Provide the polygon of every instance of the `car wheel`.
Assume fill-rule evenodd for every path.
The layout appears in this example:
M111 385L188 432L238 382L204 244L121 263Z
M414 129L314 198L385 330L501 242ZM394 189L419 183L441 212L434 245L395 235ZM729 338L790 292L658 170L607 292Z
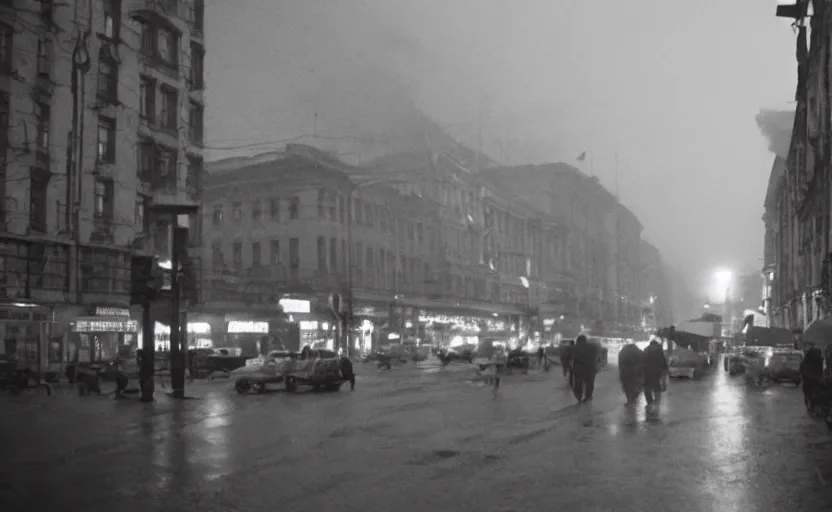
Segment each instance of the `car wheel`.
M265 383L261 383L257 385L257 389L256 390L258 394L264 394L266 391L266 385Z
M247 381L240 380L235 383L235 387L236 391L240 394L246 393L246 392L250 391L251 387L250 383Z

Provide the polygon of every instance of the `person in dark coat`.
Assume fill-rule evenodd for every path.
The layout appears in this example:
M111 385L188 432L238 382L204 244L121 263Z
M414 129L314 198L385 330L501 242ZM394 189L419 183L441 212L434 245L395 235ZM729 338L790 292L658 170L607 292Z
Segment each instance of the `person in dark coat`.
M341 370L342 378L346 381L350 382L350 388L352 392L355 388L355 376L353 364L351 360L346 356L342 354L340 364L341 362Z
M634 344L628 344L623 347L619 353L618 361L619 377L622 388L626 398L626 405L633 405L641 393L643 385L642 362L642 351Z
M810 411L814 408L813 397L818 387L823 385L824 359L822 350L818 348L810 348L806 353L800 366L800 370L804 397L804 403Z
M653 411L660 404L663 387L663 382L669 370L669 365L662 346L656 339L653 339L643 353L642 359L643 379L643 387L648 409Z
M592 401L594 390L595 379L597 371L597 356L598 346L592 343L589 343L585 335L580 335L576 338L572 353L571 359L572 373L572 388L575 396L579 403L583 403Z

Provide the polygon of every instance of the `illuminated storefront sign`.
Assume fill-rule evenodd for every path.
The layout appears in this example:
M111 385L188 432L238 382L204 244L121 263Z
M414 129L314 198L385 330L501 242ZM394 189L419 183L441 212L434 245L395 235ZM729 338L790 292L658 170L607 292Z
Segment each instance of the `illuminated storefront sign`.
M310 313L311 309L310 301L306 300L290 299L280 299L279 303L282 308L284 313L301 314Z
M228 321L227 333L232 334L267 334L269 331L269 323L260 321Z
M126 318L130 318L130 311L128 308L118 307L96 306L94 310L95 317L96 316L128 317Z
M188 323L187 330L188 333L197 334L210 334L211 331L210 324L203 322L195 322L193 323ZM155 321L154 334L170 334L170 326Z
M138 332L138 321L128 319L124 320L106 319L108 320L92 318L78 319L73 323L73 331L83 333L102 333L106 332L121 333L134 333Z
M299 324L299 329L302 330L317 330L318 328L318 322L316 321L300 321Z
M507 325L505 321L455 315L430 315L420 311L419 321L428 324L435 323L448 324L456 328L477 332L481 331L483 326L488 331L495 332L499 332L507 330Z

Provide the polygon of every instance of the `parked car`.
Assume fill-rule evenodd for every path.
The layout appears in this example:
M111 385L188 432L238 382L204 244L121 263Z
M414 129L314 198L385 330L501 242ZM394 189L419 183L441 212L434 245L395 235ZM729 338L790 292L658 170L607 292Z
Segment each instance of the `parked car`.
M262 359L258 358L250 364L237 368L229 373L235 378L235 382L234 386L236 391L241 394L253 391L260 393L266 392L269 384L279 384L284 382L285 376L286 364L294 356L291 352L272 352L267 357Z
M801 381L800 366L803 359L803 352L792 350L787 351L775 351L765 362L768 373L770 379L775 382L789 382L799 386Z
M668 363L669 370L668 373L670 378L682 378L695 379L707 373L710 369L709 358L707 354L701 354L679 347L674 352L670 357Z
M317 391L323 389L330 391L339 391L344 380L341 371L341 359L335 352L324 349L311 349L304 358L303 353L296 358L294 357L284 363L283 369L285 386L288 392L295 392L299 386L310 386Z

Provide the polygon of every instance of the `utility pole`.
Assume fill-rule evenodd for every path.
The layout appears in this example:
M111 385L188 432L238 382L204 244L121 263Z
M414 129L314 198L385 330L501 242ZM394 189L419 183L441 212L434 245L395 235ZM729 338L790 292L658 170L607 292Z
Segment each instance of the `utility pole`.
M72 126L70 135L72 158L68 165L67 188L67 229L71 232L74 243L69 271L70 281L75 287L76 297L76 302L81 304L82 292L80 267L81 251L80 218L82 200L84 156L84 112L86 76L90 69L90 58L87 46L90 33L88 29L77 35L72 55L71 78L72 108Z
M178 214L172 214L172 228L171 281L171 308L170 331L171 383L173 398L184 398L185 376L185 367L184 354L187 349L187 345L183 349L181 323L181 306L180 302L181 296L179 277L181 251L185 250L182 244L183 240L187 238L187 228L179 228L178 223Z
M181 326L182 320L180 303L181 299L181 294L179 278L180 266L182 259L182 252L186 251L188 228L178 227L178 216L183 215L196 214L199 210L199 206L191 204L153 204L149 209L151 213L170 218L172 234L171 253L171 297L170 320L170 358L172 398L185 398L185 359L182 346L182 331Z

